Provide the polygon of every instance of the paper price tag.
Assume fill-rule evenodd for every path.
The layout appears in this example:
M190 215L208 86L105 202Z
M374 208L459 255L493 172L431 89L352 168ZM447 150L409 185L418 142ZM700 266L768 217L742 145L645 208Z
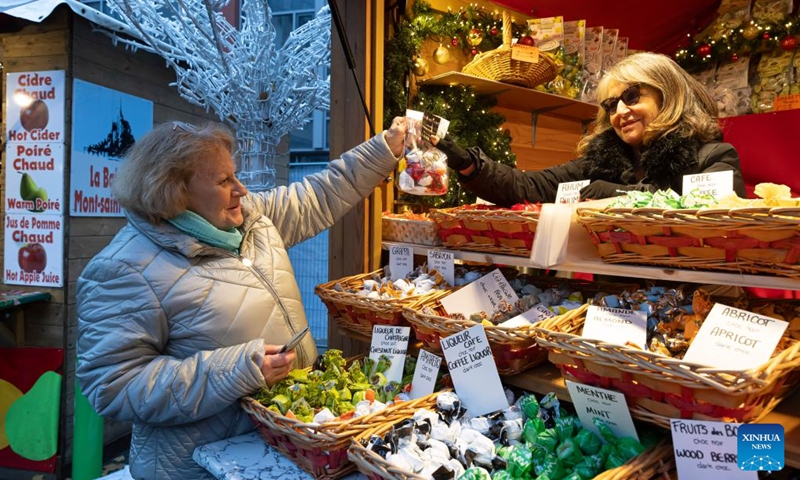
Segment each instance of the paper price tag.
M439 356L424 350L420 350L417 360L411 387L410 396L413 400L433 393L436 381L442 360Z
M557 204L572 203L576 203L580 201L580 190L584 187L590 184L590 180L581 180L583 181L565 182L559 183L555 203Z
M394 245L390 247L389 252L390 256L389 263L391 280L396 280L405 278L413 269L413 252L411 247Z
M539 63L539 48L535 46L523 45L516 44L512 46L511 53L511 58L514 60L522 61L530 63Z
M454 256L453 252L433 249L435 250L428 250L428 271L435 270L442 274L449 286L455 285L454 262Z
M671 419L671 430L676 464L679 478L683 480L707 480L711 478L723 478L727 480L754 480L758 478L756 471L749 472L740 470L737 463L737 425L729 423L675 419Z
M468 329L440 340L444 355L457 394L470 413L476 416L507 408L508 404L485 331L483 325L477 325Z
M389 369L383 373L388 381L402 381L405 359L407 353L410 330L410 327L383 326L375 325L373 331L369 357L377 362L382 355L387 355L391 361L391 365Z
M546 319L554 317L554 313L540 303L529 310L502 323L502 327L516 327L534 324Z
M788 326L787 322L716 303L697 333L683 360L688 362L734 370L745 370L758 367L769 360L782 335Z
M697 189L699 194L711 195L718 198L733 192L733 171L725 171L721 172L707 173L688 175L683 175L683 192L685 196Z
M460 313L468 317L474 313L484 311L490 315L500 309L504 302L514 305L519 298L498 268L488 274L463 287L457 291L444 297L440 301L445 310L449 314Z
M646 344L646 332L647 317L645 311L637 311L593 306L589 305L583 331L581 336L620 345L632 344L644 348Z
M594 423L595 418L602 420L612 431L617 437L632 437L638 440L639 438L623 393L582 384L566 380L565 382L579 418L584 427L600 436L599 430Z

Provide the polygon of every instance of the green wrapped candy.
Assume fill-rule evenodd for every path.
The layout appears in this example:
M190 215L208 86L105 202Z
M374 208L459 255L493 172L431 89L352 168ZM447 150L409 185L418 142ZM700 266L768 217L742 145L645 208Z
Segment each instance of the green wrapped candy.
M526 418L530 419L539 418L540 405L534 396L529 394L525 394L520 398L519 402L519 406Z
M570 473L561 480L583 480L582 478L577 472L573 471L574 472Z
M540 433L542 433L545 429L544 421L539 418L534 418L526 420L523 428L522 435L523 440L528 443L535 443L536 439Z
M608 456L605 461L604 466L604 470L610 470L621 466L626 463L627 460L621 455L618 451L614 450Z
M546 448L542 446L535 443L531 443L526 445L532 453L532 459L541 461L547 457L550 453Z
M569 415L565 416L561 416L556 420L554 428L559 440L563 442L565 440L571 438L580 427L576 417Z
M558 442L558 436L554 428L550 428L540 433L536 439L535 443L545 448L547 452L554 453Z
M614 446L620 456L626 461L634 457L639 455L645 451L645 447L635 439L631 437L621 437Z
M564 467L560 461L554 456L552 456L552 461L549 461L540 472L535 472L539 475L546 475L553 480L560 480L566 475L566 471Z
M501 445L500 446L496 446L495 454L500 457L506 460L508 459L508 455L509 455L512 448L511 446Z
M524 444L520 444L513 447L507 459L507 465L506 470L514 477L527 478L532 468L532 452Z
M584 459L580 449L572 438L566 438L556 447L556 454L559 460L565 467L570 468L579 463Z
M491 476L488 471L483 468L479 467L471 467L464 472L459 478L459 480L491 480Z
M581 451L585 455L593 455L599 452L602 445L602 443L599 437L589 430L581 428L575 436L574 439Z
M508 471L504 470L495 470L491 475L491 479L494 480L515 480L514 478Z
M591 480L600 473L601 473L603 465L603 459L599 456L593 455L591 456L585 456L583 460L573 467L573 472L577 473L582 480Z
M553 480L547 474L543 474L536 477L535 480Z
M598 428L600 435L605 442L612 445L616 444L618 438L603 420L595 417L593 420L594 425Z

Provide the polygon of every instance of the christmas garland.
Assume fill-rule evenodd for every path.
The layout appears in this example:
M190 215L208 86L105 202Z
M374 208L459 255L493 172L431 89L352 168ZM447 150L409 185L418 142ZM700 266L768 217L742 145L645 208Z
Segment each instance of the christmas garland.
M735 62L741 57L755 53L764 53L771 52L781 49L785 51L792 51L797 48L800 31L800 16L792 19L777 21L750 21L749 23L732 27L717 25L713 33L702 35L694 38L688 33L691 43L688 47L679 49L674 55L676 62L688 72L698 72L718 62Z
M464 49L468 56L499 47L502 43L502 21L499 15L471 5L458 11L436 12L425 1L416 1L413 5L411 19L400 19L392 37L385 44L384 124L388 125L395 116L403 116L407 108L430 112L450 121L449 131L456 142L465 147L478 146L493 160L509 165L515 165L516 157L510 150L511 137L509 133L500 129L506 118L490 110L497 104L493 96L476 96L470 86L422 86L414 98L408 98L409 92L408 80L415 67L419 68L419 55L422 44L426 39ZM423 197L400 194L397 201L411 203L422 203L437 208L451 207L475 202L475 195L463 190L452 171L448 191L445 195ZM523 35L525 26L514 26L514 36Z

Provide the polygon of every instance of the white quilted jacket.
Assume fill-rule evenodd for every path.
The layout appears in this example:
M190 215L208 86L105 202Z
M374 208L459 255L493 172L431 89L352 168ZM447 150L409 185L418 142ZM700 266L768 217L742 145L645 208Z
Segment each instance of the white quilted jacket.
M307 325L299 291L286 249L330 227L392 171L397 162L381 134L332 161L326 169L296 184L245 197L242 204L245 217L240 255L205 245L165 222L156 227L133 215L111 243L89 263L78 280L77 297L79 323L77 379L85 395L100 415L133 423L130 462L132 476L138 479L191 479L214 478L191 459L194 447L251 431L254 425L239 406L238 398L253 393L265 384L260 368L265 343L281 344ZM311 365L318 354L310 334L298 349L297 368Z

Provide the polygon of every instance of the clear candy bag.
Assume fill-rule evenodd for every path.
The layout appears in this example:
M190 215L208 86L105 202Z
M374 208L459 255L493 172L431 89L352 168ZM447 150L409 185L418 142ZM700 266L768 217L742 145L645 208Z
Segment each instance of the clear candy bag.
M448 191L449 181L446 155L431 144L430 137L434 135L440 138L445 138L449 125L449 121L431 114L408 109L406 113L408 129L405 139L406 155L400 162L398 166L398 188L403 192L415 195L428 196L444 195Z

